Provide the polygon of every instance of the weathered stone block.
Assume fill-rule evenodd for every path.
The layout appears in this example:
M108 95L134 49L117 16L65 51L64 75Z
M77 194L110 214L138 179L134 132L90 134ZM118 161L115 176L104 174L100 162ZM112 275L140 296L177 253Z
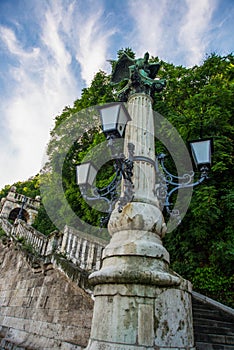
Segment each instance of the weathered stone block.
M92 316L93 302L89 295L72 282L68 281L66 277L60 272L52 269L46 276L40 273L33 273L30 267L26 262L20 252L4 246L0 244L0 261L3 261L0 272L1 272L0 299L1 303L0 314L0 325L9 331L6 336L9 345L16 346L21 346L25 348L40 350L56 350L60 349L69 350L80 350L86 346L89 336Z

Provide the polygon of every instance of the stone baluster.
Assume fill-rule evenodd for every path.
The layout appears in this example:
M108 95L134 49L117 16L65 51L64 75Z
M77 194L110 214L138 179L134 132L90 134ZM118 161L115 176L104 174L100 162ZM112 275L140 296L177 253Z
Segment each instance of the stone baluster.
M98 270L96 266L97 266L97 255L98 245L96 244L94 244L93 252L92 261L91 269L94 270Z
M87 241L85 240L83 240L81 255L80 267L83 269L85 268L85 252L87 244Z
M82 238L78 237L77 242L77 246L75 254L76 261L78 262L79 265L80 257L79 259L79 254L81 247L81 239Z
M66 251L68 243L68 226L65 226L64 231L64 232L61 245L61 253L66 253Z
M97 247L96 263L95 270L99 270L101 268L101 264L103 252L104 248L100 246Z
M77 241L78 241L77 236L73 235L73 240L71 252L71 256L73 261L76 262L76 257Z
M89 244L89 250L87 260L86 268L87 270L91 270L92 268L93 263L94 251L95 244L91 242Z

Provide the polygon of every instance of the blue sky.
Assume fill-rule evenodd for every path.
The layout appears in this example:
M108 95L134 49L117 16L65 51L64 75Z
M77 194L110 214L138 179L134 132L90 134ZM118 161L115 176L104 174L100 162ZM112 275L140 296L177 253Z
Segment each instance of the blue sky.
M115 59L117 51L122 48L131 47L140 58L147 50L152 55L177 65L190 66L201 64L207 54L214 52L223 55L233 52L234 43L233 36L234 0L89 0L0 0L0 170L0 188L19 180L25 180L39 171L46 146L55 116L61 113L65 106L72 105L74 100L79 97L82 89L89 85L95 73L101 68L110 74L110 66L106 59Z

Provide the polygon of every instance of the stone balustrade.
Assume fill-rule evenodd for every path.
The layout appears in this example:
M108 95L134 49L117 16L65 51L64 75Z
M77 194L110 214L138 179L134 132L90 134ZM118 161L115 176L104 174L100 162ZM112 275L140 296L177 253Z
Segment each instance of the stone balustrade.
M40 205L40 201L39 199L35 199L28 197L25 196L21 194L15 193L14 194L14 199L19 202L24 202L24 200L26 204L30 206L38 208Z
M41 256L47 255L47 251L48 239L45 235L36 230L32 227L28 225L22 220L16 219L15 224L14 222L12 233L14 237L17 237L24 238L26 242L32 246L38 254L43 255Z
M8 220L0 216L0 225L7 235L16 239L23 238L25 239L26 243L30 244L39 255L46 257L54 253L61 254L74 264L83 270L88 271L96 271L100 269L103 250L108 242L101 239L81 232L65 225L64 232L53 231L49 236L46 236L35 229L22 220L17 219L13 225L8 222Z
M65 254L67 258L77 265L82 269L88 271L99 270L100 268L101 261L103 249L106 247L107 242L99 238L89 235L83 233L74 229L73 227L65 226L63 238L61 246L61 252Z

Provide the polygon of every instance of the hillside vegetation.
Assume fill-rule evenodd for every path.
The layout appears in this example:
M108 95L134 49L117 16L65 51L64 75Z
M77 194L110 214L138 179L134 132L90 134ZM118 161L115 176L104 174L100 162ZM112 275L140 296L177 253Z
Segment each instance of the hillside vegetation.
M181 224L172 232L166 235L164 243L171 255L171 266L174 270L193 283L194 290L198 291L228 305L233 306L234 268L234 236L233 219L234 215L233 162L234 78L234 58L232 54L224 57L213 54L204 60L202 65L189 68L178 66L165 62L161 62L162 66L158 76L167 80L167 89L156 95L153 108L169 120L180 134L185 142L199 138L213 137L214 143L213 163L209 180L196 188L188 211ZM75 218L65 207L63 201L58 198L54 201L57 185L61 176L63 189L67 200L76 216L93 226L98 227L100 219L103 214L97 210L89 207L82 199L76 181L75 168L92 149L96 145L104 140L103 136L100 132L100 125L91 107L89 114L81 112L87 108L104 103L111 102L116 100L113 87L109 84L110 78L105 72L99 71L95 76L90 87L83 89L81 97L75 101L72 107L65 107L62 113L55 118L55 126L51 134L51 141L48 148L49 162L45 165L44 176L50 185L43 199L46 203L46 207L53 206L57 214L57 220L50 220L43 204L34 226L40 231L47 234L61 225L66 216L66 223L72 226L76 226ZM17 192L33 197L40 194L40 187L41 175L37 175L28 181L14 184L17 188ZM99 174L98 184L104 187L110 180L112 172L112 167L109 163ZM107 238L107 229L101 229L88 232ZM67 151L66 146L75 136L75 131L79 136ZM1 198L6 196L10 186L6 186L0 193ZM80 125L75 125L72 117L77 114ZM134 53L128 48L128 53L134 58ZM157 57L151 57L152 61L158 61ZM55 175L49 176L53 168ZM163 146L159 143L157 151ZM62 168L62 174L57 170ZM169 160L169 166L173 167ZM124 51L120 50L119 55Z

